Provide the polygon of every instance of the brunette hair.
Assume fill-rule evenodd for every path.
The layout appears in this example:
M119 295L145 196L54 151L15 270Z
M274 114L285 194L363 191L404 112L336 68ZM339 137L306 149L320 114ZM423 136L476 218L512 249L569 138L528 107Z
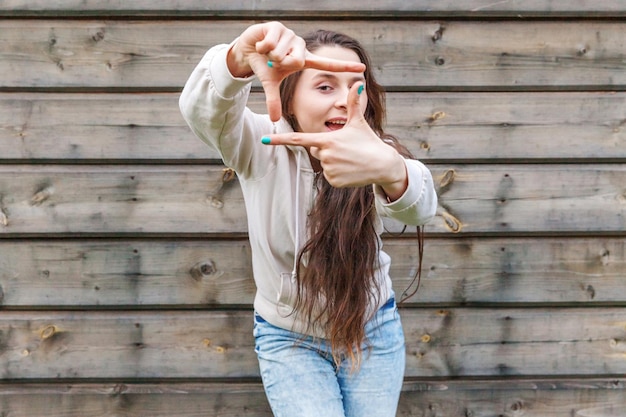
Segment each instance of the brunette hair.
M343 356L352 359L353 368L358 368L367 344L365 337L365 325L376 311L369 311L369 307L380 304L380 284L374 274L378 263L379 242L376 230L375 199L372 186L353 188L336 188L330 185L322 175L317 175L318 194L307 222L310 238L298 255L297 270L297 293L293 313L299 315L308 326L321 328L330 342L334 361L338 366ZM412 157L408 149L399 143L395 137L385 132L383 128L385 120L385 93L382 86L374 78L370 58L359 42L344 34L320 29L304 37L308 50L312 52L323 46L338 46L354 51L366 67L364 74L368 102L364 117L372 129L379 137L405 157ZM284 80L280 88L283 116L296 132L300 128L291 109L293 94L302 73L298 72L291 75Z

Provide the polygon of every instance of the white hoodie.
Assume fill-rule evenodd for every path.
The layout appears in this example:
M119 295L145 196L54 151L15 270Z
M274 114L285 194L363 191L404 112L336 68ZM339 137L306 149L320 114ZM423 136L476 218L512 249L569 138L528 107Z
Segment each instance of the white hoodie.
M181 111L186 121L197 136L220 153L225 164L236 171L243 193L247 212L249 236L252 252L253 273L257 289L253 306L258 314L273 325L304 334L308 326L291 314L295 295L295 282L293 278L294 262L297 252L306 241L306 215L312 207L315 195L314 182L315 175L305 149L300 147L263 145L260 137L273 132L273 125L268 116L253 113L246 106L253 78L234 78L227 69L226 56L230 45L216 45L208 51L194 70L184 88L179 101ZM420 225L426 223L435 215L437 200L430 171L418 160L405 160L409 178L407 191L397 200L389 204L383 191L375 186L377 216L386 216L409 225ZM369 306L374 312L393 295L389 274L390 256L380 250L376 276L380 283L381 293L376 305ZM282 118L276 125L276 133L292 132L291 126ZM384 229L379 217L377 230L381 249L380 235ZM311 335L323 337L319 329L312 329Z

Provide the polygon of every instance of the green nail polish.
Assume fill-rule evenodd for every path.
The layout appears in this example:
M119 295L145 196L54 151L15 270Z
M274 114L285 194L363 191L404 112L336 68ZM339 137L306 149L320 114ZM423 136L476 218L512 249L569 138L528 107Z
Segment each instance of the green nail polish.
M359 96L363 91L364 89L364 85L360 85L357 91L357 92Z
M271 139L269 137L265 136L263 138L262 136L261 142L266 145L271 143Z
M273 66L273 62L270 60L268 60L267 63L268 67L272 68Z

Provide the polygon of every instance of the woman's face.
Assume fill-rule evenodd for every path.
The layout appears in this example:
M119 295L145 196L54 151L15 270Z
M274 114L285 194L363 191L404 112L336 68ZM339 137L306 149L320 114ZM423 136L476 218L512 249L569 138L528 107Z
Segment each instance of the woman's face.
M350 87L360 81L365 83L364 73L344 72L332 72L313 69L304 69L295 88L291 109L302 132L313 133L331 131L341 129L347 121L347 98ZM323 46L312 52L317 55L335 59L360 62L358 55L352 50L337 46ZM367 94L361 94L360 101L361 113L365 112L367 105Z

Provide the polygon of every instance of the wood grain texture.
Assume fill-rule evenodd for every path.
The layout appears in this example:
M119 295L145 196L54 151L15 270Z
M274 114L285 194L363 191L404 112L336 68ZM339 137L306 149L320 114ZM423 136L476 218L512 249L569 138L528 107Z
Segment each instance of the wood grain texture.
M0 406L2 411L14 417L50 416L55 417L82 417L88 415L142 416L147 415L155 417L175 416L180 417L218 416L225 417L272 416L260 383L164 382L159 384L151 383L82 383L8 384L0 385ZM625 382L622 378L609 379L555 379L523 380L508 379L505 384L497 380L418 381L404 383L397 416L428 416L465 417L469 415L477 417L499 416L516 417L569 417L573 416L604 417L621 417L626 409Z
M240 240L140 239L48 239L0 240L0 275L1 305L6 308L105 308L113 306L120 308L202 308L222 306L251 306L255 292L249 246L245 238ZM428 237L426 241L422 279L419 292L407 303L454 305L488 303L549 303L553 304L626 303L626 245L623 238L476 238L456 239ZM391 273L396 294L400 297L409 286L417 267L417 248L414 239L385 238L384 248L392 257Z
M622 416L626 410L626 397L620 392L624 387L624 381L618 378L610 380L574 379L517 380L513 379L500 380L444 381L438 384L426 382L406 383L401 395L398 416L495 417L580 417L584 416L597 417L615 417Z
M120 166L116 165L72 166L0 166L0 190L3 210L7 218L7 224L1 228L3 233L14 231L20 233L62 232L77 233L83 232L150 233L158 232L185 233L239 233L246 232L245 213L241 191L236 181L224 182L223 166Z
M9 312L0 315L1 344L0 375L1 379L84 378L215 378L258 377L258 367L252 334L252 311L168 311L126 312L122 311L76 312ZM623 376L626 371L626 310L622 308L604 308L470 309L466 308L436 309L401 309L407 347L406 377L533 376L596 375L600 369L606 375Z
M270 15L274 18L291 15L328 18L334 16L345 17L414 15L419 16L441 15L484 16L511 16L519 18L531 16L577 16L604 15L613 16L623 14L623 4L618 0L606 0L601 2L590 0L584 0L573 3L566 0L547 1L543 0L514 0L504 1L482 0L471 0L460 3L452 0L441 0L434 3L427 0L380 0L376 2L366 2L350 0L339 3L331 0L318 0L314 9L308 0L293 0L288 3L280 0L268 0L253 2L242 0L213 0L209 2L198 0L188 0L183 2L167 0L138 0L131 2L122 2L107 0L30 0L26 2L19 0L6 0L0 5L0 9L9 15L22 15L28 12L39 12L53 15L66 13L73 15L89 14L142 16L147 15L173 15L178 17L187 15L230 16L265 16Z
M474 161L584 160L589 161L626 160L626 93L545 93L467 93L391 93L387 94L388 130L400 138L418 158L425 162L436 161ZM219 155L195 137L182 118L178 106L179 93L121 94L0 93L0 159L19 161L42 161L57 160L65 162L88 161L180 161L219 160ZM253 93L248 104L255 112L266 113L263 93Z
M311 1L177 0L6 0L0 3L0 324L0 415L13 417L160 416L271 416L259 378L252 334L253 283L243 201L237 181L225 181L219 156L193 136L180 115L176 100L192 69L210 46L231 41L252 22L283 18L299 33L322 27L344 31L362 41L373 57L373 70L388 92L388 130L401 138L432 170L440 200L437 217L428 225L421 289L400 311L407 340L407 372L397 416L448 417L623 417L626 413L626 240L626 62L624 28L626 9L621 0L513 0L336 2L328 0ZM399 297L416 271L416 240L407 233L401 236L384 235L384 247L392 256L393 287ZM256 82L249 107L264 112L264 96Z
M616 21L587 22L583 21L485 21L477 22L455 21L350 21L292 21L289 26L299 34L321 27L342 31L360 40L373 58L374 70L381 83L391 89L422 90L462 89L499 90L550 89L623 89L626 83L623 23ZM253 21L183 21L2 20L0 26L4 35L0 43L0 73L4 74L0 88L131 87L138 89L180 88L209 46L232 41Z
M126 234L133 233L202 234L243 233L247 231L243 198L237 181L223 182L224 172L221 166L151 166L101 165L59 166L0 165L0 208L6 219L0 223L0 236L15 237L24 234ZM466 165L433 166L432 170L439 198L438 216L426 226L426 231L441 233L509 233L516 232L567 233L571 232L622 233L626 228L626 166L620 164L552 165ZM390 231L400 230L399 224L387 223Z

